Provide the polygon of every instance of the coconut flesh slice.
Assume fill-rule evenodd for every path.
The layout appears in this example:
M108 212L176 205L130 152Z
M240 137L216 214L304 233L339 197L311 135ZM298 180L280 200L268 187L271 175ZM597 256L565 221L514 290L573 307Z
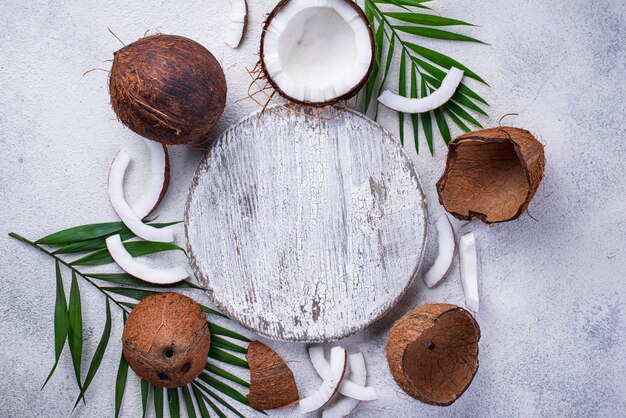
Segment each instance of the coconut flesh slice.
M150 153L151 166L150 183L148 190L144 193L139 201L132 207L133 211L140 219L144 219L154 211L158 206L166 193L169 183L169 168L169 157L166 146L151 140L145 140Z
M438 108L451 99L460 84L464 74L462 70L452 67L444 78L440 87L428 96L421 98L409 98L395 94L388 90L385 90L378 99L381 104L396 111L406 113L424 113Z
M338 391L343 395L357 400L370 401L378 399L375 389L371 387L365 387L364 383L360 384L352 380L353 379L344 378ZM309 355L314 368L319 376L324 379L328 373L330 368L330 364L324 355L324 351L322 346L309 347ZM354 370L350 368L350 373L354 373Z
M266 20L261 40L261 66L268 81L278 93L292 102L316 106L332 104L356 95L366 82L372 67L373 61L374 42L372 33L366 17L357 4L349 0L284 0L279 3Z
M357 353L353 353L348 356L348 365L350 372L350 377L352 382L361 387L365 387L367 375L365 360L361 352ZM357 407L360 401L350 397L344 397L331 406L325 409L322 414L322 418L339 418L347 416Z
M107 248L111 256L120 268L131 275L147 282L158 284L172 284L183 280L190 276L185 268L180 266L162 269L150 267L138 262L126 249L122 243L120 235L117 234L109 237L105 240Z
M237 48L241 42L246 24L247 12L247 5L246 0L229 0L231 8L230 13L230 18L228 28L224 40L224 42L232 48Z
M438 254L434 264L427 272L424 277L424 281L427 286L431 288L441 281L447 272L452 262L455 246L454 233L450 222L447 216L444 214L440 216L435 225L437 230L438 240Z
M477 256L474 232L470 232L462 236L460 240L459 247L461 273L461 277L465 296L465 303L466 307L474 312L479 312L478 282L477 271Z
M126 201L124 194L124 176L131 159L130 155L124 151L120 151L115 157L111 165L109 175L109 195L112 206L124 224L137 236L148 241L171 242L174 240L173 232L169 229L159 229L143 223L141 219L133 210Z
M304 414L312 412L321 408L333 397L338 390L344 376L347 362L346 351L342 348L337 346L331 349L330 360L328 372L324 378L322 383L318 390L313 394L300 400L299 404L300 412Z

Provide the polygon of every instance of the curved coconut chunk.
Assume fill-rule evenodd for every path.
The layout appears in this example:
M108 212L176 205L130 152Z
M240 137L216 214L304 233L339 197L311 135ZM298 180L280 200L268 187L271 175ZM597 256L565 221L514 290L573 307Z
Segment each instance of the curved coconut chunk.
M462 236L460 240L459 247L461 275L465 298L465 304L467 308L475 312L479 311L478 281L477 270L477 256L474 232L470 232Z
M463 71L453 67L444 78L440 87L428 96L421 98L409 98L395 94L388 90L385 90L378 99L381 104L396 111L406 113L425 113L440 107L452 98L463 77Z
M369 401L378 399L375 389L371 387L364 387L364 383L360 384L352 380L352 375L350 379L344 377L344 378L338 391L343 395L358 400ZM326 359L324 355L324 351L322 346L317 346L309 348L309 356L314 368L320 377L325 378L330 369L330 364ZM354 370L350 369L350 373L352 374Z
M299 404L301 413L304 414L312 412L324 406L334 395L337 391L343 379L346 367L346 353L344 349L338 346L332 348L330 358L329 370L318 390L312 395L300 400Z
M350 370L351 380L357 385L364 387L366 383L367 374L365 362L364 358L361 352L353 353L348 356L348 365ZM349 415L358 405L360 401L349 397L344 397L333 405L325 409L322 414L322 418L341 418Z
M314 103L330 102L350 93L366 78L373 56L371 32L366 21L348 0L325 0L321 1L301 0L291 0L283 5L270 19L266 26L262 43L262 59L267 76L280 93L295 101ZM280 67L275 61L276 55L280 61ZM351 80L347 85L343 80ZM305 88L295 88L296 84Z
M437 230L438 246L438 254L433 265L426 273L424 277L424 281L427 286L431 288L441 281L447 272L452 262L455 246L454 234L453 231L452 226L447 216L444 214L440 216L435 225Z
M156 209L165 193L169 180L169 170L168 155L166 146L151 140L145 140L150 153L151 167L151 180L147 191L142 196L140 201L133 206L133 212L141 219L145 218Z
M184 267L180 266L165 269L153 268L140 263L127 251L122 242L120 235L118 234L107 238L106 243L107 248L111 256L121 269L129 274L144 281L157 284L172 284L183 280L190 276Z
M109 195L112 206L124 224L137 236L149 241L172 242L174 238L173 233L171 229L159 229L143 223L140 217L139 218L125 200L123 184L125 172L131 160L129 154L121 150L114 159L111 165L109 175Z
M246 23L247 5L245 0L230 0L231 9L229 25L224 39L225 43L233 48L237 48L239 45L243 36Z

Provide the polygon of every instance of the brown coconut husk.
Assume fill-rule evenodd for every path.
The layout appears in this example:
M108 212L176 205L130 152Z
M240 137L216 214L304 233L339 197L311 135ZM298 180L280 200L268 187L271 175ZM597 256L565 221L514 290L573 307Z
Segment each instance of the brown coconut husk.
M181 36L158 34L145 37L115 52L109 80L109 86L112 106L120 121L139 135L166 144L185 144L205 140L223 112L225 106L227 87L223 71L219 63L209 51L197 42Z
M250 368L251 381L250 390L246 397L251 407L259 409L271 409L284 408L293 404L299 400L298 390L296 384L293 374L279 355L267 346L259 341L254 341L249 344L248 351L246 355Z
M336 98L322 102L308 102L296 99L291 97L281 90L271 77L266 67L263 59L264 53L264 41L266 33L270 23L279 11L292 0L281 0L270 13L267 17L264 23L261 35L260 50L259 54L260 58L259 64L266 80L279 95L286 99L291 103L306 107L324 107L334 105L342 101L347 100L353 97L364 87L368 80L374 64L376 47L374 37L368 20L362 9L354 2L350 0L343 0L354 9L366 25L368 29L372 53L372 58L368 70L362 79L348 92Z
M467 220L477 218L486 223L493 223L514 220L526 211L544 175L545 158L543 145L528 131L512 127L498 127L467 133L452 140L449 145L447 161L445 171L437 185L440 202L448 212L458 219Z
M130 366L140 378L156 386L171 388L183 386L191 382L204 370L210 346L210 334L206 318L199 305L189 297L175 293L160 293L144 299L132 310L125 324L122 339L124 356Z
M464 309L450 304L427 304L413 309L394 324L388 336L386 351L389 368L396 382L407 394L424 403L442 406L450 405L461 396L470 384L478 368L478 342L480 338L480 328L470 313Z

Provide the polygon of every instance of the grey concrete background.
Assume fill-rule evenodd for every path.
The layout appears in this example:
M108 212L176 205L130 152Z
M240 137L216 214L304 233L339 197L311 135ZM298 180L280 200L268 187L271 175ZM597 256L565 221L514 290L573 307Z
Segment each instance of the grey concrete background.
M381 400L360 406L355 415L364 417L453 416L545 416L620 417L626 414L626 182L624 178L626 147L626 7L619 1L470 0L459 2L436 0L431 4L441 15L468 20L482 27L463 30L492 44L488 46L433 41L424 43L453 55L485 77L492 87L472 85L492 103L486 125L496 125L501 114L518 112L506 122L531 130L546 143L547 165L545 183L529 209L533 217L492 227L456 224L457 232L474 230L479 242L481 311L477 317L482 329L480 368L472 385L459 401L447 408L430 407L408 398L392 382L382 351L390 324L415 304L436 301L464 304L456 261L442 286L428 291L420 279L393 312L364 331L341 342L346 348L363 350L370 368L369 382L379 390ZM263 16L270 11L274 0L250 1L250 23L241 49L233 51L222 43L228 1L3 0L0 16L0 139L3 157L0 163L0 335L1 417L68 416L78 392L67 351L53 379L43 391L39 389L53 361L53 327L54 281L52 260L7 237L10 230L32 238L72 225L116 219L107 199L106 176L111 159L121 146L141 155L143 146L136 136L117 122L109 104L106 73L97 70L83 77L82 72L95 67L105 67L120 43L107 32L107 25L128 44L149 29L189 36L207 46L223 64L229 84L228 107L215 134L257 107L251 101L235 102L244 96L250 79L245 69L254 66ZM87 396L87 406L80 405L74 415L89 417L113 416L114 379L120 352L121 317L116 311L110 348ZM162 219L180 219L190 178L202 154L187 148L173 150L173 181L160 213ZM302 394L309 394L319 383L305 354L304 345L275 343L270 344L291 364ZM103 301L100 294L82 285L87 356L93 354L104 322ZM441 173L446 152L439 140L434 158L424 151L418 157L407 143L434 212L438 210L433 185ZM129 381L122 412L127 417L140 416L139 386L133 376ZM144 154L131 173L132 192L142 188L146 170ZM396 115L383 109L379 121L397 135ZM433 239L424 264L433 262ZM295 408L271 416L294 416Z

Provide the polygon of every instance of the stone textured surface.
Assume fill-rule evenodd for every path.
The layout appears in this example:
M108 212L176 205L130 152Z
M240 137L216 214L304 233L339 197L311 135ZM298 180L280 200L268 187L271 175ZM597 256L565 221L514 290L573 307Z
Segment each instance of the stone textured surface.
M505 123L528 129L546 143L546 178L530 208L530 216L504 225L456 224L457 232L475 231L479 246L481 311L476 317L481 326L480 367L472 385L454 405L444 408L427 406L410 399L393 384L383 353L386 333L392 322L416 304L431 302L464 303L456 259L444 283L430 291L419 280L391 313L361 333L342 341L345 347L362 349L368 364L368 381L375 385L382 400L358 406L357 415L364 417L433 415L438 416L580 416L621 417L626 409L626 239L624 157L626 150L626 6L618 0L581 1L435 0L432 5L443 15L464 19L482 27L466 31L492 43L488 46L425 41L455 56L485 77L492 87L473 86L491 102L491 118L483 122L492 127L503 113L518 112ZM31 238L66 226L115 219L106 196L106 175L110 161L122 145L135 153L144 152L141 141L117 122L110 107L104 71L81 74L92 67L105 67L120 43L106 31L107 26L128 43L149 29L189 36L208 46L225 68L229 87L227 107L216 134L257 108L251 101L240 102L250 80L245 68L254 65L263 15L270 11L273 0L252 0L248 30L241 49L233 51L221 42L228 22L223 18L228 1L84 1L4 0L0 18L0 140L3 158L0 164L0 246L0 320L2 417L68 416L77 394L69 357L65 352L55 377L43 391L39 389L53 361L53 265L50 260L5 236L11 229ZM87 396L87 406L78 406L75 416L96 417L113 415L113 383L121 346L112 345ZM181 218L189 182L201 155L184 147L173 150L172 186L160 211L162 219ZM294 370L301 393L309 394L320 382L306 358L304 344L270 344ZM406 148L410 151L433 211L437 211L435 182L443 171L444 145L438 141L433 159L426 151L416 157L408 140ZM93 353L105 319L101 295L83 286L83 298L93 309L85 310L86 353ZM140 416L139 384L131 377L122 412L125 417ZM397 135L396 115L382 108L379 122ZM144 160L138 161L130 175L136 191L143 185ZM122 321L117 312L111 338L119 342ZM430 244L423 266L433 262L435 246ZM295 408L272 416L294 416Z

